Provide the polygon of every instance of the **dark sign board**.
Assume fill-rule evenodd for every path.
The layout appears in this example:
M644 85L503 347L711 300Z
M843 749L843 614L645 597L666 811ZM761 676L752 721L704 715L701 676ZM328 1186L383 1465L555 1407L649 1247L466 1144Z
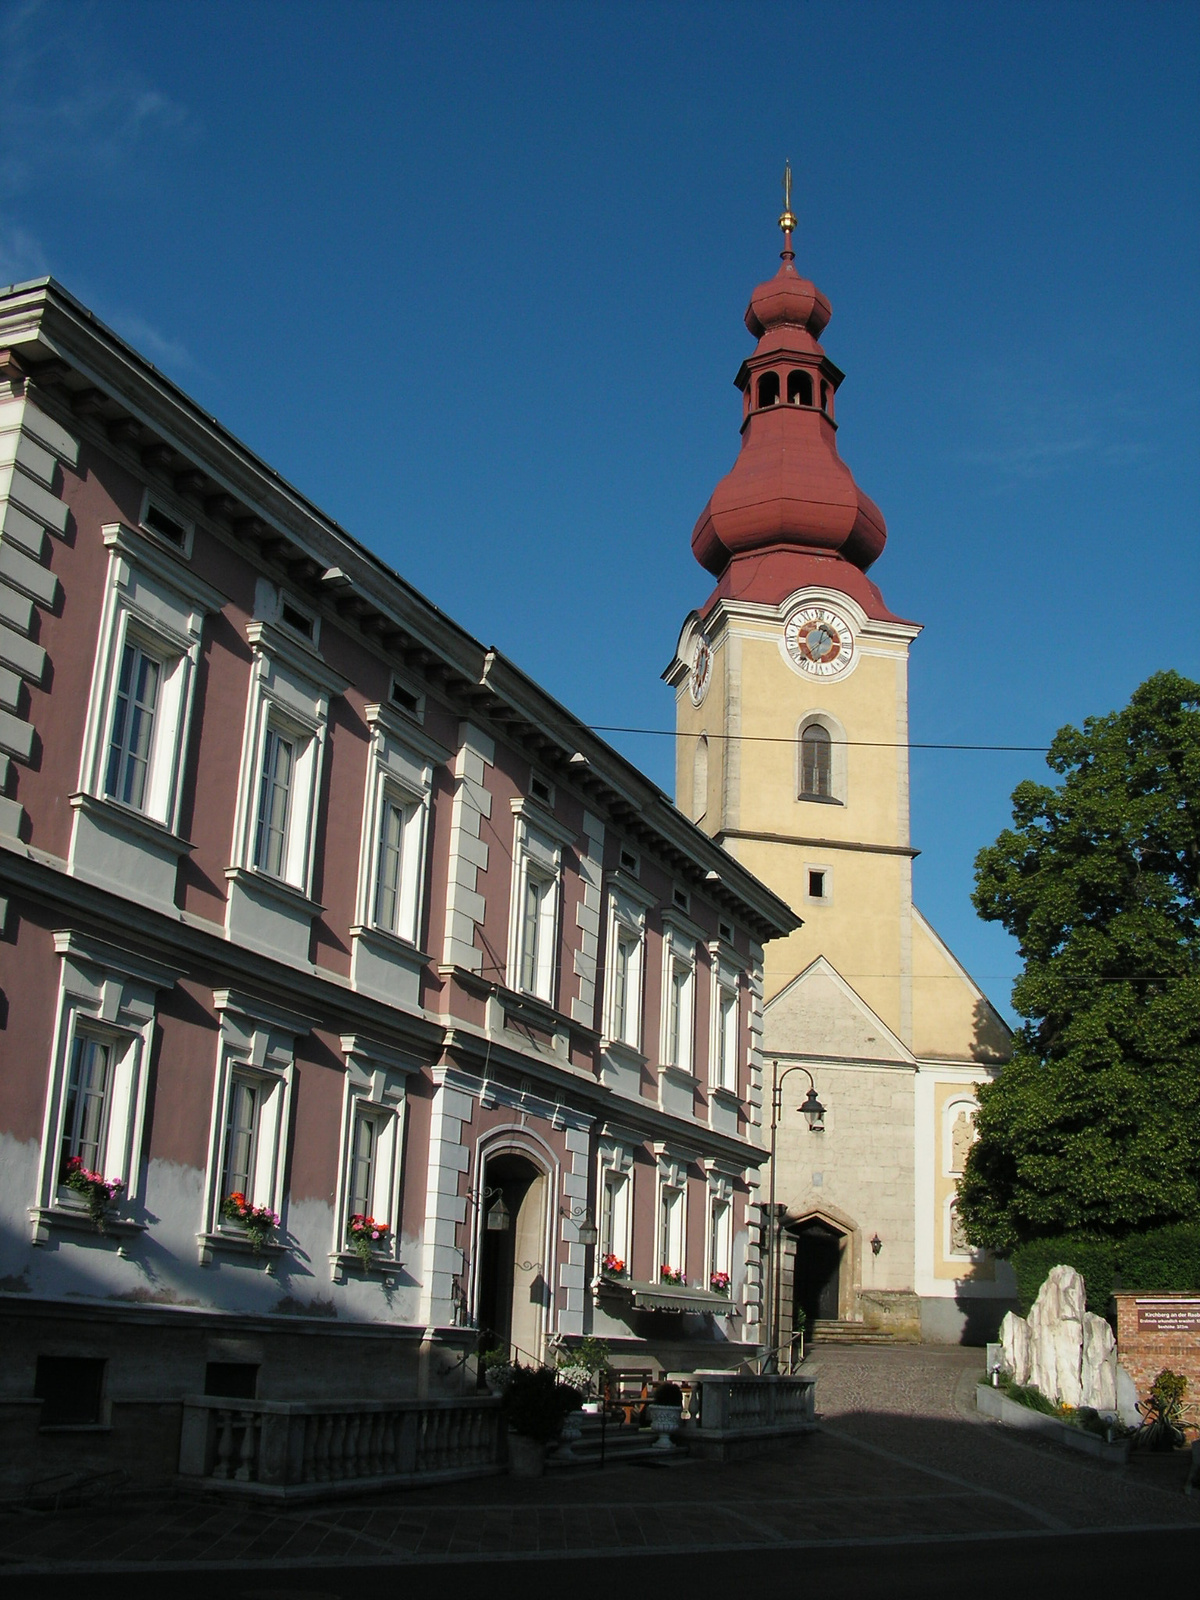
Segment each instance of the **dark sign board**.
M1157 1299L1139 1297L1136 1301L1139 1331L1163 1333L1200 1333L1200 1298Z

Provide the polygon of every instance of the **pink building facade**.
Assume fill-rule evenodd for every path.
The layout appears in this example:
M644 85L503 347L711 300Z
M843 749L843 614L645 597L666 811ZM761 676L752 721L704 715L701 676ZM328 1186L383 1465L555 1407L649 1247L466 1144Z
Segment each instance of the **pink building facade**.
M183 1396L227 1392L279 1400L468 1392L481 1329L529 1361L591 1333L609 1339L616 1363L677 1370L735 1366L759 1344L763 945L798 926L793 912L679 813L667 797L505 658L482 646L341 530L51 281L0 295L0 1307L9 1357L0 1376L0 1411L12 1448L53 1466L56 1427L93 1429L92 1451L128 1449L162 1465L174 1459ZM90 1174L118 1187L100 1222Z

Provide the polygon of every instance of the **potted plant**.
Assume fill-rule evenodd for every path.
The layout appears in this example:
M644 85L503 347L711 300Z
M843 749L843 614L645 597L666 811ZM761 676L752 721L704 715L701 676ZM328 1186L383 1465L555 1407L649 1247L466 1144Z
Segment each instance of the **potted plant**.
M101 1174L87 1170L79 1156L72 1156L67 1161L63 1170L62 1183L69 1189L82 1198L91 1219L100 1233L105 1232L106 1216L113 1207L121 1191L125 1186L123 1180L107 1180Z
M1135 1443L1153 1451L1167 1452L1178 1448L1184 1444L1183 1407L1188 1388L1187 1377L1165 1368L1156 1377L1151 1387L1147 1401L1137 1406L1144 1419L1135 1436Z
M682 1426L682 1391L678 1385L670 1381L663 1381L656 1385L647 1406L647 1416L650 1428L656 1435L655 1448L662 1450L673 1449L671 1435Z
M387 1250L391 1235L389 1228L372 1217L364 1214L355 1214L350 1217L347 1230L349 1247L359 1256L365 1270L371 1263L374 1256Z
M674 1267L664 1262L660 1268L660 1282L664 1284L683 1286L686 1282L684 1269Z
M508 1349L498 1345L481 1351L478 1357L478 1364L488 1391L497 1397L505 1392L512 1378L513 1367L508 1358Z
M559 1437L565 1416L582 1405L578 1390L559 1382L556 1370L549 1368L526 1368L518 1363L514 1365L508 1386L502 1397L502 1405L509 1429L509 1464L514 1476L539 1477L543 1473L546 1444Z
M710 1290L714 1293L727 1297L730 1295L731 1281L730 1273L723 1272L714 1272L710 1274Z
M279 1226L280 1218L268 1207L252 1204L241 1191L233 1191L222 1201L221 1212L223 1219L241 1227L248 1239L254 1254L259 1254L275 1229Z
M610 1253L603 1256L601 1264L601 1276L607 1279L617 1280L624 1279L627 1275L627 1269L625 1261L614 1254Z

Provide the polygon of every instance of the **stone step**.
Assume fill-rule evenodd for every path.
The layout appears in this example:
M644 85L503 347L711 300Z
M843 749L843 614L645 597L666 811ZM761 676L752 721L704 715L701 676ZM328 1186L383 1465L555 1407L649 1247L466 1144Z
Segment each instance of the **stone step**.
M816 1320L806 1343L810 1348L819 1344L842 1343L872 1345L891 1345L910 1344L917 1342L888 1330L869 1327L861 1323L845 1320L830 1320Z
M676 1460L687 1459L687 1448L675 1443L670 1452L656 1447L654 1434L648 1429L611 1422L602 1434L600 1419L594 1416L585 1416L578 1419L582 1436L570 1446L570 1455L562 1456L554 1448L547 1453L546 1470L562 1471L585 1467L594 1468L600 1466L602 1445L605 1464L643 1463L647 1465L670 1465Z

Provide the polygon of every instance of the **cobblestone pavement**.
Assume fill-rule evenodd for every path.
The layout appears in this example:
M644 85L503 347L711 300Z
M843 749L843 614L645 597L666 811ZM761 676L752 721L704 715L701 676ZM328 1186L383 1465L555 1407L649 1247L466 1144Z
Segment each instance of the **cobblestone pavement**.
M1200 1497L1181 1494L1186 1467L1178 1460L1140 1457L1126 1470L1103 1467L979 1419L972 1404L981 1366L979 1351L937 1348L835 1347L813 1353L822 1430L770 1455L727 1465L684 1461L667 1471L632 1465L524 1480L503 1477L281 1510L259 1504L179 1498L48 1515L0 1512L0 1575L218 1568L304 1569L547 1557L900 1544L1100 1530L1200 1527Z

